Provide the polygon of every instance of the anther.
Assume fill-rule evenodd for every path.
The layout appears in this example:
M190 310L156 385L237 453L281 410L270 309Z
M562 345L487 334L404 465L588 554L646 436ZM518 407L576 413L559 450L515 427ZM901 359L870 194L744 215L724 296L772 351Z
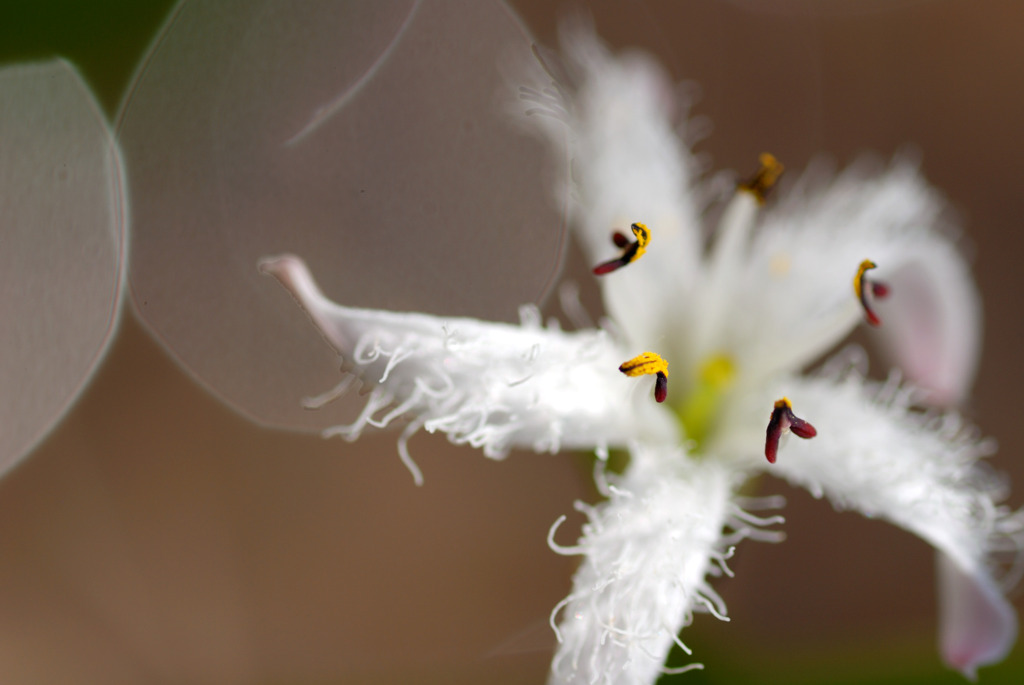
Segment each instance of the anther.
M790 431L801 438L807 439L815 437L817 433L816 429L808 422L798 417L793 413L789 399L784 397L775 402L766 433L765 455L769 463L775 464L780 438L785 432Z
M664 359L654 352L646 352L618 366L620 371L629 377L636 377L644 375L656 375L654 396L657 402L662 403L667 398L668 364Z
M854 291L864 310L867 321L874 326L881 326L881 321L872 308L868 293L870 291L872 298L882 299L888 296L890 292L889 286L882 282L872 280L867 277L867 272L878 267L872 260L863 260L858 267L854 282Z
M650 233L646 225L641 223L632 223L631 230L637 240L631 242L624 234L618 231L613 232L612 239L616 247L624 250L622 256L605 262L593 268L594 275L603 275L609 273L637 260L645 253L646 247L650 240Z
M737 189L752 193L760 204L764 203L767 194L777 182L784 170L784 166L770 153L762 153L759 157L760 168L750 180L740 183Z

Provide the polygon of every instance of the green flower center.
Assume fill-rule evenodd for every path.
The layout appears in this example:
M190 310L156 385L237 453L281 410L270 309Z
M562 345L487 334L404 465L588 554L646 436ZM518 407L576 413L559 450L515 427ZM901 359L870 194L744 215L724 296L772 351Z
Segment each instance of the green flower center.
M728 355L717 353L709 356L700 364L693 387L677 407L677 415L687 437L695 443L694 451L699 453L708 436L715 427L723 399L734 384L737 370L735 364Z

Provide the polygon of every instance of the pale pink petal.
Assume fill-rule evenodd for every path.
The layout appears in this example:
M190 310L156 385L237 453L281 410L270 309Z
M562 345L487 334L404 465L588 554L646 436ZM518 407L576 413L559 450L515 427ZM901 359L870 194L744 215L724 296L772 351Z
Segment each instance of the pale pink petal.
M892 268L879 269L879 276L890 284L893 295L878 303L878 311L884 322L877 336L888 356L917 384L929 393L925 399L932 404L954 406L963 402L970 391L979 358L982 330L982 314L979 294L970 270L960 252L949 242L933 243L930 249L914 250L893 261Z
M938 583L940 610L940 648L946 663L974 681L977 667L999 662L1005 658L1016 641L1017 631L1017 619L1013 607L984 571L961 568L955 560L941 552L937 557Z
M981 331L978 297L968 266L956 246L952 230L942 223L943 199L922 180L915 165L903 159L884 171L853 167L831 181L823 170L813 167L806 172L799 186L766 215L750 246L748 261L728 299L714 304L734 312L718 347L734 356L739 366L766 375L778 369L795 369L818 358L867 319L852 286L858 267L864 260L872 260L879 267L868 272L871 278L888 285L889 295L870 300L882 323L872 331L911 380L931 394L927 400L945 405L961 399L974 374Z

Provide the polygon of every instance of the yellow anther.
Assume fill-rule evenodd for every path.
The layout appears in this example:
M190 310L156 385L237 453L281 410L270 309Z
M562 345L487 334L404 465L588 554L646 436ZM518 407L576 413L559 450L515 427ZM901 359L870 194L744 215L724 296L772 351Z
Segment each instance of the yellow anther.
M878 268L877 264L870 260L866 259L859 264L853 283L855 294L859 300L863 300L864 294L864 286L866 271Z
M650 232L646 225L642 223L638 222L631 224L631 229L637 240L638 246L641 251L635 255L634 259L638 258L642 253L642 250L646 247L650 240Z
M792 410L792 403L787 397L783 397L774 403L774 409L785 409Z
M784 170L784 166L770 153L762 153L759 157L760 167L757 173L748 181L739 184L739 189L753 194L759 203L763 204L767 194L777 182Z
M667 396L668 363L658 354L651 352L646 352L620 365L618 369L628 377L636 377L644 375L656 375L655 392L655 398L657 402L664 402Z
M883 298L889 295L889 286L883 282L871 280L867 277L867 271L877 268L876 262L866 259L859 264L853 283L855 293L863 308L867 321L874 326L881 326L881 321L872 308L872 298ZM872 297L868 297L869 290Z
M619 366L619 370L627 376L632 377L654 374L661 372L668 376L668 363L658 354L651 352L646 352L625 362Z
M612 238L615 245L624 250L621 256L598 265L593 270L594 275L605 275L637 260L645 253L645 249L650 240L650 232L645 224L636 222L631 225L631 229L636 240L631 242L621 233L617 231L613 232Z

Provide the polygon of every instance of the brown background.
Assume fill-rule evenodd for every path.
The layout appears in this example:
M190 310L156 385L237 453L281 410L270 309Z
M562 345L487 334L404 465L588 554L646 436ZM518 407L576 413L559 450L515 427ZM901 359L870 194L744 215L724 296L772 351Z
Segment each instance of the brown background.
M393 435L368 436L355 445L261 429L234 415L183 375L129 316L103 368L77 408L35 454L0 483L0 657L6 683L136 683L541 682L548 658L547 612L567 590L573 562L548 552L544 540L549 524L579 497L590 498L577 457L516 454L499 464L435 438L417 437L411 445L427 484L417 489L396 456ZM614 46L640 45L657 55L677 77L698 81L704 94L695 112L714 121L713 135L698 148L712 157L714 169L747 169L758 152L770 150L797 170L823 151L846 163L867 150L887 156L909 142L922 151L924 172L960 212L976 251L975 271L986 301L986 338L975 399L967 412L1002 445L993 462L1019 485L1011 502L1024 503L1023 437L1017 396L1024 385L1019 305L1024 101L1024 11L1017 2L665 2L588 4L600 33ZM843 513L774 482L763 490L787 494L787 542L781 545L743 544L733 565L738 577L717 584L734 618L729 626L698 616L692 639L711 669L739 660L761 675L754 682L794 682L801 672L835 673L831 665L856 663L879 678L932 662L935 616L930 548L896 529ZM559 12L540 0L515 3L542 42L552 45Z

